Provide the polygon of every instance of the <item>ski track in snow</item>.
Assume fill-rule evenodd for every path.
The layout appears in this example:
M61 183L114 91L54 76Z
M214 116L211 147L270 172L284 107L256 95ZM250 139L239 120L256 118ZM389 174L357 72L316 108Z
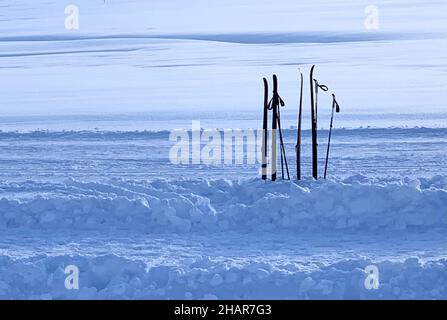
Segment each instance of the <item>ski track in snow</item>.
M151 132L71 131L57 132L36 131L27 133L7 132L0 132L0 178L5 179L33 179L37 176L43 179L60 179L67 176L85 179L100 179L106 177L117 177L137 179L163 177L194 177L198 175L206 178L217 177L236 179L242 177L252 177L258 175L259 165L172 165L169 161L169 150L175 144L169 140L169 131ZM352 130L334 129L332 142L329 175L342 177L358 174L377 177L395 176L400 177L431 177L435 175L447 175L446 167L443 163L444 156L447 152L447 133L445 128L417 128L411 129L392 128L388 129L358 129ZM294 152L296 133L293 129L284 130L284 138L292 173L296 172L293 165L295 161ZM306 130L303 134L303 172L310 172L310 132ZM321 130L319 136L320 146L320 167L324 167L325 147L328 132Z

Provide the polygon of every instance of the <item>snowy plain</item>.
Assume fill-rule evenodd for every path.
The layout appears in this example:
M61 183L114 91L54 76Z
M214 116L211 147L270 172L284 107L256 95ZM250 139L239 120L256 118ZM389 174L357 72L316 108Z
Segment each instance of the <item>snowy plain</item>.
M442 1L314 1L307 3L296 1L163 1L16 1L4 0L0 4L0 298L39 299L87 298L200 299L226 298L321 299L447 299L447 250L445 236L447 229L447 76L447 5ZM169 162L169 130L180 128L190 129L192 120L199 120L203 128L259 128L261 121L262 77L278 73L281 94L286 102L282 117L289 162L293 165L298 94L298 68L307 73L311 64L317 64L317 78L337 94L343 112L336 117L328 181L313 181L310 176L309 100L305 96L303 155L305 178L302 182L262 182L258 177L259 165L174 165ZM329 94L320 98L320 159L324 154L330 108ZM73 264L80 268L80 290L64 289L64 267ZM80 7L80 30L66 30L64 8L71 3ZM379 9L380 29L365 30L365 7L373 4ZM371 291L364 286L367 265L376 265L380 272L380 288Z

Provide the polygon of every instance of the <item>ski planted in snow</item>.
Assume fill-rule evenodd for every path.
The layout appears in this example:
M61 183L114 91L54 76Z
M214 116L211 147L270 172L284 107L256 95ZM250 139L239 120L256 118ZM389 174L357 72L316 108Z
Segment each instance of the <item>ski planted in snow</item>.
M262 146L261 150L262 156L262 165L261 169L262 173L262 179L265 180L267 179L267 151L268 145L267 147L268 141L267 133L268 125L268 111L269 107L268 92L268 83L266 78L263 78L264 88L264 96L263 119L263 123L262 142Z
M317 134L318 126L317 128L318 114L318 92L320 88L323 91L328 91L328 87L324 85L320 85L316 79L314 79L314 71L315 65L313 65L310 72L310 83L311 105L311 117L312 139L312 175L314 179L318 179L318 139Z
M313 75L315 66L314 64L311 68L310 75L310 92L311 114L311 119L312 141L312 176L316 179L318 179L318 158L317 135L317 122L315 109L314 98L314 80Z
M281 125L280 120L280 108L285 106L284 102L278 93L278 83L277 76L273 74L273 96L271 102L271 107L273 111L272 134L272 181L276 181L276 144L277 130L279 130L280 146L281 167L282 177L283 181L285 179L284 170L284 165L286 170L288 179L290 180L290 176L288 166L285 149L282 133Z
M273 74L273 96L271 102L271 107L273 112L272 121L272 128L271 141L272 139L271 148L271 177L272 181L275 181L277 176L276 170L277 148L277 125L278 121L277 116L277 111L278 107L277 100L277 76ZM276 92L276 97L275 95Z
M302 135L301 137L302 131L302 115L303 93L303 74L300 70L300 89L299 108L297 124L297 142L295 147L296 155L296 162L297 180L301 180L301 145Z

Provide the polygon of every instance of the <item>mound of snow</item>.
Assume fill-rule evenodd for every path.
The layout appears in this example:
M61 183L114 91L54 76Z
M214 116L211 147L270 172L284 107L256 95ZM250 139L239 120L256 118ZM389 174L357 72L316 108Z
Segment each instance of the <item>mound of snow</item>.
M339 181L315 181L266 183L258 180L244 180L238 181L224 180L190 179L139 181L114 179L106 182L82 182L71 179L63 183L47 183L32 181L18 183L0 182L0 189L3 195L0 199L0 228L58 229L63 228L88 229L125 229L150 232L197 232L239 230L246 232L265 230L295 230L302 231L359 229L363 231L372 230L391 230L439 228L447 226L447 183L445 177L416 180L371 180L358 176Z
M369 299L400 299L447 298L447 260L430 261L423 263L414 257L401 262L383 261L375 264L381 270L378 290L367 290L364 285L366 276L364 269L371 261L359 259L339 261L315 270L303 271L297 266L275 266L254 262L239 266L229 266L201 257L181 267L167 265L148 267L142 262L112 255L90 257L86 256L38 256L18 260L14 260L6 256L0 256L0 299L107 299L120 298L143 299L204 299L212 297L219 299ZM68 264L79 267L79 290L69 290L65 289L65 268Z

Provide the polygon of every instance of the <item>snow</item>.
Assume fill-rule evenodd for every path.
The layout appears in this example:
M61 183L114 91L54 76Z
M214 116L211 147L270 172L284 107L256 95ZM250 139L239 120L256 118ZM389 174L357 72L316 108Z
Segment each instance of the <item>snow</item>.
M352 177L337 181L318 181L309 180L299 183L264 183L258 179L235 181L200 179L176 180L156 180L145 182L115 180L108 183L86 183L70 179L63 183L38 183L32 180L21 183L1 183L0 188L5 195L0 199L0 228L58 229L69 228L73 230L93 229L97 230L113 228L153 233L172 232L223 232L228 230L246 232L255 232L261 230L292 230L296 232L320 230L347 229L366 231L384 229L389 230L442 228L447 226L447 179L439 176L425 182L422 189L420 180L396 181L365 181L366 177Z
M365 30L366 7L372 3L354 0L340 2L317 0L307 3L291 0L272 2L267 0L163 1L109 0L104 1L76 0L80 13L80 30L65 30L65 4L55 0L38 3L21 0L4 0L0 16L0 292L3 299L447 299L445 232L447 228L447 144L445 20L446 3L415 0L373 1L379 11L380 24L377 30ZM309 97L304 98L303 165L304 179L299 182L264 182L259 180L259 164L227 165L173 165L169 160L169 131L180 128L191 130L191 121L199 119L202 129L259 128L262 102L262 77L278 73L280 93L287 105L280 111L288 160L294 174L298 76L298 67L305 73L316 63L316 77L335 93L343 111L335 119L328 181L310 179ZM320 169L322 168L330 113L330 95L320 95L319 106ZM79 289L69 290L65 287L67 265L79 268ZM375 265L380 273L378 290L368 290L366 267Z
M65 30L65 5L55 0L39 5L22 1L5 1L0 20L1 69L0 90L3 116L41 116L42 121L32 129L50 129L47 118L57 116L134 115L134 118L155 118L160 121L159 111L167 112L171 121L186 113L191 118L207 121L210 116L228 120L228 112L245 112L245 118L257 119L262 101L262 76L278 73L281 93L287 105L283 114L285 127L295 123L297 105L298 67L307 72L311 64L317 64L316 77L338 95L345 119L354 118L348 126L357 127L361 124L375 126L414 126L415 117L420 126L445 126L446 77L445 40L444 3L417 0L375 1L380 14L380 30L365 30L365 9L370 3L351 0L340 3L324 0L313 1L312 5L292 0L279 1L273 9L270 1L212 1L196 0L192 3L176 0L162 1L75 1L80 11L80 26L78 30ZM327 115L330 111L330 99L322 96L320 114ZM381 121L368 121L371 114L381 114ZM147 131L160 128L146 126ZM21 21L18 29L17 18ZM160 126L153 122L148 125Z
M4 276L0 283L0 298L65 299L116 299L120 298L143 299L164 299L168 298L185 299L263 299L272 297L279 299L418 299L446 298L447 279L446 274L447 260L443 259L423 263L416 258L409 258L400 262L384 261L376 264L381 270L381 289L377 291L369 291L362 286L365 278L364 268L372 262L365 259L341 261L324 266L317 270L304 271L295 266L274 267L254 262L241 266L222 265L217 262L198 259L180 267L172 266L147 267L144 262L111 255L100 256L89 258L77 255L69 256L39 256L16 260L6 257L1 257L0 272ZM80 267L80 290L66 290L63 285L65 276L64 269L68 261Z
M440 176L431 179L371 180L362 175L339 180L267 183L252 179L236 181L203 179L136 181L114 179L106 183L77 181L73 179L60 183L43 183L29 180L21 183L2 182L0 189L3 195L0 201L0 225L4 242L0 248L0 298L79 299L114 298L159 299L173 298L184 299L263 299L267 298L334 299L446 298L446 252L443 239L447 225L447 180ZM364 288L365 266L375 264L380 270L380 289L372 292ZM66 265L76 265L80 271L80 290L69 291L63 287ZM15 234L28 235L23 239L18 239Z

